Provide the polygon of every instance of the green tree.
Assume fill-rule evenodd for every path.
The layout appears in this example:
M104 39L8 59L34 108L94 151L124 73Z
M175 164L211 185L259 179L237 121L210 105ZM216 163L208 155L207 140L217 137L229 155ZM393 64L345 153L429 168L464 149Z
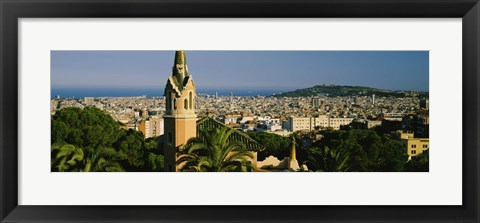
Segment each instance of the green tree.
M145 149L149 151L156 151L160 150L160 148L156 138L150 138L145 141Z
M412 156L411 160L408 161L405 165L405 171L412 172L428 172L429 170L429 151L427 150L421 154L416 156Z
M139 132L122 130L117 122L108 114L94 107L87 107L83 108L65 108L57 111L51 118L52 164L57 160L53 154L58 152L58 147L53 150L55 145L60 145L69 144L77 148L81 148L85 157L84 165L91 165L95 170L106 171L110 169L117 171L121 168L113 167L120 163L122 169L129 171L151 171L152 167L145 164L148 159L149 153L155 149L154 143L150 143L146 144L142 134ZM65 169L65 164L61 164L56 170ZM72 162L70 158L66 157L65 163ZM90 169L92 167L84 166L82 171L86 171L84 168ZM102 154L97 158L97 154ZM109 163L114 160L114 164ZM101 167L102 165L107 167Z
M349 155L344 151L337 149L332 149L327 146L321 148L315 147L308 151L307 159L306 163L310 169L315 171L334 172L343 172L348 171L349 167L348 163L349 159Z
M250 152L244 150L245 146L241 143L228 139L234 130L229 128L219 128L209 131L201 130L201 137L191 138L181 150L177 164L177 165L181 166L181 171L215 172L250 171L254 171L255 168L250 160L254 157Z
M280 136L275 134L264 132L251 132L247 134L253 139L263 145L266 148L262 151L258 152L257 156L258 156L257 160L263 160L267 157L271 155L276 157L281 160L282 159L289 156L291 145L291 140L287 137Z
M149 171L158 172L162 172L164 169L164 156L157 154L152 153L148 153L148 158L147 158L149 169Z
M377 163L376 170L386 172L400 172L404 171L404 167L408 156L403 146L400 142L392 140L388 138L385 138L383 143L380 148L379 159L378 157Z
M52 159L51 166L51 171L57 171L62 172L71 170L79 166L79 163L84 161L84 153L82 149L70 144L64 144L62 145L58 144L54 144L51 148Z
M146 167L146 171L161 172L164 170L164 156L160 153L163 151L159 148L162 148L160 144L158 142L159 139L156 137L152 138L150 138L146 139L145 144L145 149L149 152L146 152L146 156L147 156L145 160L147 160Z
M63 172L67 171L72 172L119 172L124 171L121 165L117 162L118 158L118 154L113 148L101 147L94 150L90 149L83 150L83 149L70 144L60 145L56 144L52 146L52 155L53 160L51 164L52 171L56 171Z
M119 128L119 124L108 114L96 108L91 107L87 107L83 109L73 107L71 108L66 108L59 110L52 116L51 137L52 144L71 144L82 148L91 147L97 148L98 147L111 147L123 134L122 130Z
M404 171L404 167L407 157L404 149L400 142L390 139L390 134L383 134L381 137L376 131L357 129L347 129L349 130L331 131L322 131L323 138L313 146L321 148L324 146L337 150L344 151L349 154L349 159L348 163L349 167L348 171L352 171L367 172L365 171L375 172L379 171L386 172L395 172Z
M142 133L137 131L130 130L125 132L121 138L115 143L115 147L117 148L119 153L123 158L122 164L127 170L132 171L142 171L145 163L144 160L147 151L146 151L144 143L144 138Z

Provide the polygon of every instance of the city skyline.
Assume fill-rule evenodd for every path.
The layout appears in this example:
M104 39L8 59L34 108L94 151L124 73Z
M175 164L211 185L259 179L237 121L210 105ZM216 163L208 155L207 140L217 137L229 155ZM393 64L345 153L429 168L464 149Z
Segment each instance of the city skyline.
M238 90L251 90L256 89L285 91L325 84L361 86L392 90L401 90L428 91L429 72L428 68L429 58L429 51L187 51L189 55L188 64L191 76L201 78L196 83L197 88L201 90L225 90L229 89ZM96 89L164 89L160 81L171 74L171 64L174 51L51 51L51 89L83 89L87 88Z
M175 51L171 74L165 80L164 97L149 97L145 95L136 97L70 98L56 97L50 100L51 118L51 171L58 172L240 172L429 172L429 106L428 93L407 91L397 92L358 87L351 87L324 85L269 97L234 97L229 91L229 97L205 96L201 97L196 84L203 77L190 75L193 69L188 67L186 51ZM300 52L304 59L295 70L306 68L314 61L309 61L313 56L304 56L313 52ZM260 54L256 52L257 59L267 67L268 56L257 58ZM227 66L224 59L213 60L221 67ZM273 78L273 82L283 78ZM305 77L311 82L312 78ZM410 81L408 77L401 77Z

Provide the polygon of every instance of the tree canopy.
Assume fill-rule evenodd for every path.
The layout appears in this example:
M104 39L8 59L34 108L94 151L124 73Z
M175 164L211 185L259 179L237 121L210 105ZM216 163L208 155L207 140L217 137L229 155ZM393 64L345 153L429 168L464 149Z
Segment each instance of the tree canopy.
M307 151L308 155L308 162L305 162L309 168L315 170L320 169L324 171L344 171L346 170L354 172L400 172L405 170L405 166L408 157L406 153L406 148L404 148L400 141L391 139L389 134L385 134L380 137L375 131L369 130L352 129L348 130L332 131L329 130L321 131L323 138L312 145L312 149ZM337 168L327 167L339 163L343 168L335 169ZM343 163L344 160L349 160Z
M259 160L263 160L270 155L274 156L281 160L282 159L289 156L292 140L287 137L283 137L279 135L274 134L265 132L249 132L248 135L253 139L264 146L265 150L258 152L257 159Z
M73 107L59 110L51 117L51 124L52 162L51 160L52 171L83 171L87 172L94 171L163 171L163 157L160 152L159 146L156 139L151 139L145 140L141 132L131 130L127 131L120 128L119 124L108 114L96 108L92 107L78 108Z

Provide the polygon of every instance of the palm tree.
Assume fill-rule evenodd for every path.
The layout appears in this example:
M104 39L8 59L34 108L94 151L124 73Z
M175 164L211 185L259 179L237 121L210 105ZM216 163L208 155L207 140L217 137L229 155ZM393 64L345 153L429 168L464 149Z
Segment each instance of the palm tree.
M177 164L180 168L180 171L214 172L247 171L254 171L255 168L250 160L253 159L253 155L248 151L244 150L245 146L241 143L233 140L229 140L229 136L235 131L229 128L215 128L210 131L204 130L200 130L201 132L200 137L192 138L182 147Z
M110 172L120 172L124 171L121 165L115 160L118 159L119 155L116 150L112 148L102 147L95 149L91 148L85 150L70 144L59 145L55 143L52 147L52 158L51 167L53 171L66 172L101 172L105 171Z
M51 167L52 171L57 171L61 172L68 171L76 166L80 162L84 161L84 153L82 149L70 144L64 144L62 145L58 144L54 144L51 148L52 155L54 155L52 158Z
M348 154L342 150L338 149L331 149L327 146L323 146L325 147L319 148L315 147L308 151L307 159L306 163L310 164L312 168L317 171L334 172L343 172L348 171L350 167L348 165L349 158Z
M89 156L86 157L85 161L85 165L82 172L123 172L125 171L122 167L116 160L118 160L120 156L117 151L113 148L105 147L100 147L96 149L89 152Z

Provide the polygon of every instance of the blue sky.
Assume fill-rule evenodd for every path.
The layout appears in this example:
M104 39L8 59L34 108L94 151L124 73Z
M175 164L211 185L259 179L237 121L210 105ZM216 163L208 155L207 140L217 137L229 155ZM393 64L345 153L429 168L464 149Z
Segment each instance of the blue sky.
M193 76L197 89L295 89L309 87L320 84L354 85L396 90L411 90L428 91L429 69L429 51L186 51L189 73ZM175 51L51 51L51 88L164 88L167 78L171 73Z

